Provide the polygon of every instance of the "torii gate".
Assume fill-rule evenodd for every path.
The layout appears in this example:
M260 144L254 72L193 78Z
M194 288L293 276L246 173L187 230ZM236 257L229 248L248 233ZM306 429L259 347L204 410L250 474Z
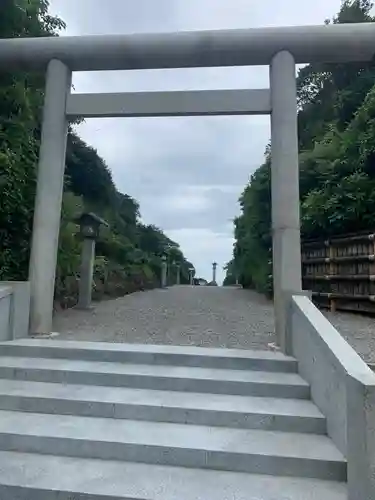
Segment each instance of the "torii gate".
M30 329L31 333L50 333L52 326L53 298L63 185L68 119L74 117L109 117L271 114L273 268L275 302L276 331L282 350L288 352L287 331L285 321L286 295L301 292L299 188L296 87L295 64L304 63L370 61L375 55L375 23L354 24L170 33L101 36L0 39L0 68L11 69L47 70L43 120L30 266L31 298ZM270 65L270 89L250 90L227 90L74 95L70 93L72 71L120 70L228 66L247 66L252 65Z

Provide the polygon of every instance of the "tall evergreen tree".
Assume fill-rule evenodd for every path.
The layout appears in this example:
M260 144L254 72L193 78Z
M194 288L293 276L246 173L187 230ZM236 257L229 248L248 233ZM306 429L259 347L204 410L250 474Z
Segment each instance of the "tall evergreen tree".
M375 60L365 63L335 64L312 64L301 69L297 78L300 163L300 183L302 226L303 238L322 237L360 229L372 228L375 217L375 87ZM235 221L234 265L239 269L243 286L254 286L263 292L270 289L271 257L271 205L270 186L271 168L269 154L266 159L251 177L240 199L241 214ZM333 18L332 23L346 23L375 22L372 13L372 3L368 0L343 0L339 14Z

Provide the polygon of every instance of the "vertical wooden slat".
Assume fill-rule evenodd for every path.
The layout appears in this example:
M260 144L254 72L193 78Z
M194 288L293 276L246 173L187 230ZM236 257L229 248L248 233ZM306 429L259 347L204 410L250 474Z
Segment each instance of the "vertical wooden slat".
M303 242L303 280L306 289L310 289L319 304L327 306L333 312L339 309L358 311L368 313L375 313L375 235L367 233L358 233L356 234L344 235L324 241L320 240Z
M329 277L332 279L335 274L335 266L333 260L335 256L335 251L334 244L332 241L328 240L326 243L328 247L329 269ZM330 296L329 301L329 307L331 312L335 312L336 310L336 300ZM332 294L332 283L330 280L330 291Z

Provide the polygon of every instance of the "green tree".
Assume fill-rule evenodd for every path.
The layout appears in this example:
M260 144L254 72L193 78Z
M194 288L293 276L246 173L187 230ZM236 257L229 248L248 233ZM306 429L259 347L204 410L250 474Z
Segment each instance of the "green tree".
M299 140L300 156L299 160L302 234L304 238L319 237L372 228L375 214L375 121L375 60L365 63L309 65L301 69L297 79ZM235 265L240 271L241 284L251 286L261 291L269 291L271 286L271 227L270 168L269 149L266 150L266 162L253 174L240 199L241 215L235 220L235 242L233 256ZM371 12L372 4L369 0L344 0L339 13L333 19L332 23L374 22Z
M95 268L95 280L98 291L101 286L102 293L119 294L144 288L157 283L160 272L160 254L166 252L182 265L184 278L189 265L177 243L169 239L159 228L143 225L140 221L140 206L130 195L119 192L114 184L110 170L94 148L86 144L75 132L72 124L68 135L65 178L56 281L56 293L59 298L64 297L65 304L70 304L75 300L79 267L81 244L75 219L83 210L95 212L109 222L110 228L103 229L97 245L97 260ZM0 76L0 279L27 279L36 179L36 171L41 129L41 111L43 103L44 75L36 73L12 73L2 72ZM59 19L48 14L48 0L0 0L0 38L57 36L65 24Z
M33 202L35 194L35 175L40 134L40 112L43 96L43 76L36 74L2 72L0 76L0 279L25 279L27 275L29 248L33 211ZM2 0L0 7L0 37L22 37L54 35L64 26L61 20L48 15L48 2L44 0L30 0L26 1Z

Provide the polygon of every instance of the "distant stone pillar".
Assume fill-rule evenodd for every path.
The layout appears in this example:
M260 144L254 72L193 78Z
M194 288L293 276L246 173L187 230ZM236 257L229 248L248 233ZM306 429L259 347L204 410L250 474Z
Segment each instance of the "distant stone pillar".
M179 263L177 263L176 266L176 285L180 285L181 279L181 267Z
M167 259L165 255L162 256L161 269L161 288L166 288L167 284Z
M193 279L194 276L193 275L194 269L190 268L189 271L189 279L190 285L193 285L194 284Z
M49 334L52 329L52 322L56 266L59 235L65 164L66 146L68 125L66 117L66 104L71 84L71 72L65 64L58 60L51 60L47 68L43 115L37 182L29 271L29 276L31 292L30 313L30 332L34 334Z
M299 174L298 155L297 104L295 62L293 57L288 51L282 51L275 55L271 62L270 73L271 103L271 149L272 163L271 172L272 206L273 262L273 279L276 335L278 343L285 353L290 353L291 346L287 345L286 322L286 305L283 299L285 291L298 292L302 289L301 270L300 222Z
M215 284L216 282L216 274L217 264L215 261L212 265L213 274L212 275L212 280Z

